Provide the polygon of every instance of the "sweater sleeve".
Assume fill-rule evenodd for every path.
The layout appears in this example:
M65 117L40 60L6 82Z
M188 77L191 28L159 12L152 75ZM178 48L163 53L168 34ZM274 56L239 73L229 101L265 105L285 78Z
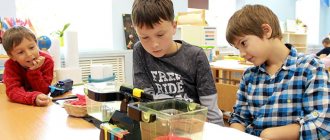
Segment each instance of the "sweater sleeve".
M45 56L46 58L44 63L39 69L35 70L25 70L17 63L11 60L9 60L5 63L5 67L3 79L4 83L6 86L6 93L9 99L14 102L31 105L35 105L35 100L38 94L48 94L49 90L48 86L50 85L53 78L53 69L54 65L53 61L50 56Z
M326 48L324 48L315 54L318 56L322 55L320 54L324 54L328 55L330 53L327 51L330 51Z
M217 94L212 94L214 95L202 96L200 97L200 101L202 105L207 107L208 108L207 117L208 122L216 124L222 126L224 126L223 115L221 111L218 107L217 100Z
M19 66L12 63L6 63L5 66L4 75L3 79L6 86L6 93L9 99L14 102L31 105L35 105L35 100L37 96L37 95L42 94L41 92L37 91L32 91L30 92L26 91L23 85L24 85L24 81L25 81L18 71L19 71Z
M212 75L212 74L209 63L205 54L202 49L200 50L197 55L197 65L196 63L197 68L196 83L196 87L201 104L207 107L208 109L207 117L209 122L224 126L223 117L223 115L221 111L218 107L217 93Z
M323 50L324 49L320 50L320 51L316 53L316 56L320 56L323 52L322 53Z
M53 75L54 63L52 59L48 57L46 57L43 66L35 70L28 70L26 74L27 79L33 90L36 91L43 92L41 93L48 94L49 92L49 85L51 84L53 77Z

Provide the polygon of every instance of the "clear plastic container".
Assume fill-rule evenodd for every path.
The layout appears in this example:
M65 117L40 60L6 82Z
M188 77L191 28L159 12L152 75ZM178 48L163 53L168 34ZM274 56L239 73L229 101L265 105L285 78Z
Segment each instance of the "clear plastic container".
M91 99L87 96L86 100L87 102L87 114L102 122L108 122L113 114L115 110L119 110L120 108L121 101L117 101L101 102L95 101Z
M138 107L144 114L156 114L156 120L151 123L140 121L141 136L143 140L150 140L171 139L194 140L198 140L202 139L204 123L205 123L207 115L207 108L195 103L191 103L180 100L170 99L172 100L166 100L151 102L144 103L140 103Z
M85 85L86 98L87 114L102 122L108 122L115 111L116 110L120 110L120 107L121 101L116 101L113 99L108 98L118 96L118 89L116 84L111 82L104 82L102 83L89 83Z

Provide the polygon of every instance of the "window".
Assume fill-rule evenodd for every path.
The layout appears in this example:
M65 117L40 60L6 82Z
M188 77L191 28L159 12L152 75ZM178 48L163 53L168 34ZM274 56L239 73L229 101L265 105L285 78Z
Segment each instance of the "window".
M63 28L64 24L69 23L71 24L68 30L78 31L78 41L79 51L81 52L101 50L112 50L112 24L111 20L112 18L111 1L107 0L63 0L16 0L16 14L18 18L29 18L34 26L37 32L37 36L45 35L50 36L50 34L58 30Z

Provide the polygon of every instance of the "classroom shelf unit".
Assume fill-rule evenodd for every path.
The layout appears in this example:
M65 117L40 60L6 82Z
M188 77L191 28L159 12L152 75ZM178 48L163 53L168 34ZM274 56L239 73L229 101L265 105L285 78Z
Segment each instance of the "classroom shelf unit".
M307 35L304 33L289 33L288 32L281 34L283 35L282 42L285 43L289 43L293 45L297 50L297 51L302 53L306 53L307 47Z

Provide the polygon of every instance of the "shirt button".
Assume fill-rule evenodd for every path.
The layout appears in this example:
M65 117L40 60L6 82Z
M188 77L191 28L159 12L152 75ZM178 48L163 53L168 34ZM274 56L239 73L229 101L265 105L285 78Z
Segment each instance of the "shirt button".
M291 103L291 100L289 99L288 98L287 103Z
M318 117L319 113L317 111L313 111L312 113L313 117Z

